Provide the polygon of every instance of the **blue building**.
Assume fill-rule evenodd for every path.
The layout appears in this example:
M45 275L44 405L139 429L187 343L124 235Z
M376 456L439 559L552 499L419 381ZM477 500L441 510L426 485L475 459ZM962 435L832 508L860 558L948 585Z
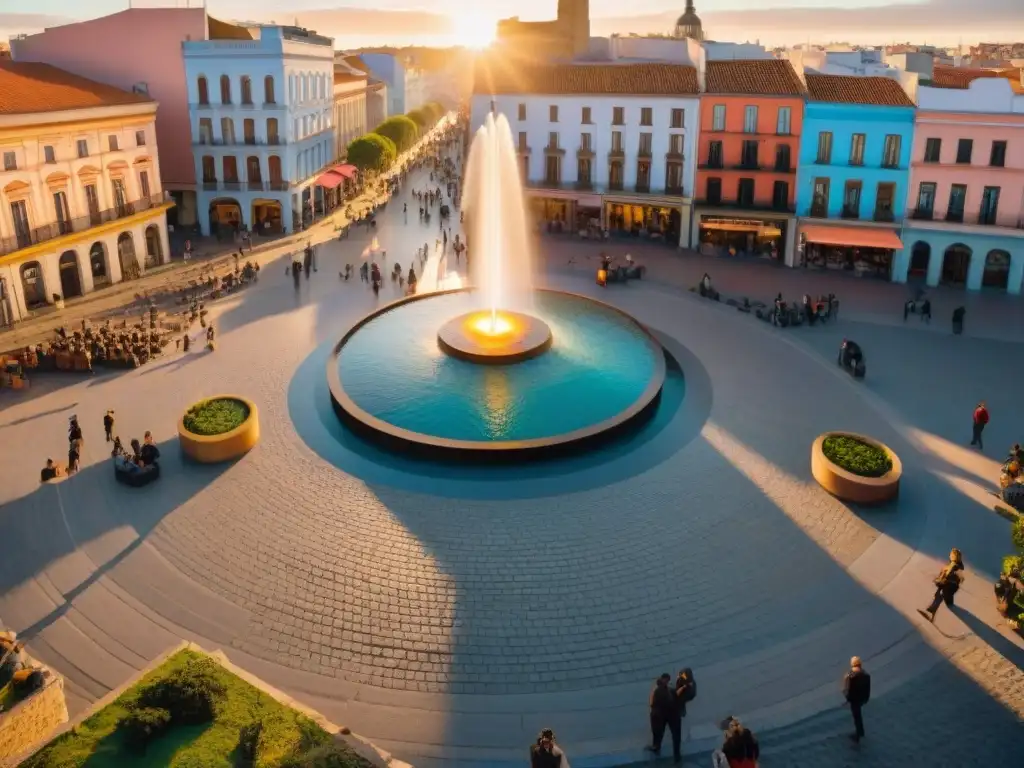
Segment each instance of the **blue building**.
M380 53L364 53L359 56L371 72L372 76L386 84L388 96L388 116L401 115L418 108L421 104L415 92L417 83L415 73L408 71L400 59L396 55Z
M853 271L860 275L893 280L893 263L899 261L904 247L900 235L905 215L914 129L915 106L898 82L889 78L806 74L808 97L800 146L797 183L798 260L808 267Z

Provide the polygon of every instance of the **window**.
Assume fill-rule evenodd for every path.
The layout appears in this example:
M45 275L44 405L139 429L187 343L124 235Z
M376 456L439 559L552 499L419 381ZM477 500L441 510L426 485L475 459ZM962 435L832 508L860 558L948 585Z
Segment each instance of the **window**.
M642 160L637 162L636 190L639 192L645 192L650 190L650 161Z
M622 143L622 131L612 131L611 152L623 152Z
M749 105L744 107L744 125L743 129L744 133L757 133L758 123L758 107Z
M946 220L952 222L957 222L962 223L963 221L967 191L966 185L960 184L951 185L948 206L947 204Z
M787 144L779 144L776 148L775 166L774 170L778 172L791 172L791 147Z
M578 167L577 171L578 183L585 185L588 185L592 183L592 173L591 160L587 158L582 158L578 160Z
M1005 162L1007 143L1004 139L1000 141L993 141L990 156L990 166L995 167L1005 167Z
M229 76L223 74L220 79L220 97L221 103L227 105L231 104L231 82Z
M675 162L668 162L666 169L666 192L682 195L683 186L682 173L682 164Z
M726 115L726 106L721 104L713 106L713 120L712 131L725 131Z
M828 209L830 193L830 179L818 177L814 180L813 187L813 193L811 209L811 216L820 217L826 217Z
M956 161L957 164L970 164L973 150L973 139L959 139L957 148Z
M243 76L241 79L241 104L246 105L252 105L252 86L251 79L247 76Z
M118 216L123 216L127 214L127 194L123 179L119 178L114 178L111 182L114 204Z
M859 215L862 189L862 182L858 180L854 181L847 181L844 188L843 206L841 214L843 218L850 219L858 219Z
M706 188L706 199L708 203L715 204L720 204L722 197L722 187L720 178L708 178Z
M221 135L222 139L225 144L233 144L235 139L234 134L234 127L233 120L228 117L222 117L221 122Z
M887 135L885 138L882 163L883 167L892 168L899 168L901 145L901 137L898 135Z
M984 187L979 218L979 224L994 225L997 219L1000 187Z
M253 156L247 157L246 165L247 179L250 184L261 184L261 166L259 157Z
M581 124L592 124L591 109L590 107L582 107L581 112Z
M748 206L753 205L755 185L754 179L750 178L740 178L738 184L737 203L742 206Z
M250 145L254 145L256 142L254 120L249 118L243 120L243 139L245 144Z
M227 183L233 183L237 184L238 180L238 175L237 160L235 156L230 155L224 157L222 162L223 172L223 181Z
M54 193L53 197L57 224L60 234L67 234L72 231L70 220L70 215L66 193L62 190Z
M551 105L549 108L549 121L553 123L558 122L558 105Z
M549 141L547 145L549 149L559 149L559 136L558 132L549 132Z
M77 154L79 158L84 158L88 156L88 143L87 139L79 139L76 144L77 148Z
M589 133L581 133L580 145L580 149L584 151L592 151L592 135Z
M894 205L896 184L889 182L878 183L876 190L876 201L874 217L875 221L892 222L895 218L893 206Z
M282 183L282 169L281 158L276 155L271 155L268 159L268 171L271 184L275 184L278 185Z
M621 190L623 187L623 163L620 161L614 161L609 164L609 187L614 190Z
M518 147L519 151L526 151L528 147L527 138L527 132L522 131L518 133Z
M151 197L151 191L148 174L148 171L143 170L139 172L139 179L140 193L142 198L147 199Z
M278 126L278 120L275 118L268 118L266 122L267 139L267 143L271 145L275 145L279 143Z
M709 143L708 156L708 160L707 164L709 168L718 169L723 168L723 143L720 141L712 141Z
M209 105L209 92L207 79L203 76L200 76L197 81L198 93L198 104L204 106Z
M673 155L683 155L683 134L670 134L669 153Z
M791 107L780 107L778 112L776 133L779 135L791 135Z
M922 182L919 187L916 209L914 213L914 218L926 220L932 219L935 205L937 184L933 182Z
M22 200L18 200L10 203L10 208L11 212L18 244L21 247L26 247L31 244L31 228L28 216L26 201Z
M199 143L208 145L213 143L213 137L212 118L200 118L199 123Z
M47 164L55 164L55 152L53 146L44 146L44 162Z
M561 157L557 155L550 155L545 158L545 183L551 185L557 185L561 183Z
M758 168L758 150L759 142L756 140L745 140L742 145L741 156L741 166L744 168L754 169Z
M680 129L684 128L685 109L673 108L671 111L671 128L676 129Z
M926 163L936 163L940 162L941 146L941 138L928 138L926 141L923 161Z
M146 145L146 135L144 130L137 130L135 133L136 146L140 147Z
M202 160L203 182L208 184L217 182L217 176L214 158L211 156L203 156Z
M833 133L824 131L819 133L818 140L818 144L816 162L818 164L829 164L831 160Z
M624 114L624 107L613 107L613 125L625 125Z
M99 218L100 210L98 195L98 190L95 184L87 184L84 188L90 218L93 223L97 223Z
M3 162L5 171L12 171L17 169L16 153L12 151L3 152Z
M852 135L851 142L851 146L849 164L852 166L862 166L864 161L865 134L861 133L857 133Z
M643 126L653 126L653 109L649 107L641 107L641 115L640 124Z
M118 146L118 137L112 134L108 136L108 147L110 151L117 151L119 147Z
M789 182L778 180L773 183L772 207L778 210L784 210L788 209L789 203Z
M639 155L649 157L652 155L652 148L653 134L649 133L641 133L639 137Z
M527 107L525 103L519 103L517 111L517 119L520 121L525 121L527 118Z
M272 105L276 103L275 94L275 84L273 76L267 75L264 79L264 103L268 105Z

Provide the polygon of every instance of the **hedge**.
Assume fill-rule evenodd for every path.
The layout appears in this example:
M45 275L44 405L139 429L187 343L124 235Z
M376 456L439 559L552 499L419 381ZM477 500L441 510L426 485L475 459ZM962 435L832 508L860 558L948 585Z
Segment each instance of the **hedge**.
M347 161L362 171L385 171L393 165L398 155L398 151L394 142L386 137L373 132L356 139L350 143L347 149Z
M395 145L399 153L411 148L418 139L420 131L415 121L404 115L397 115L387 119L374 129L373 133L390 139Z
M886 451L877 447L850 436L830 436L824 440L822 448L825 457L838 466L845 470L862 477L881 477L892 469L892 461Z

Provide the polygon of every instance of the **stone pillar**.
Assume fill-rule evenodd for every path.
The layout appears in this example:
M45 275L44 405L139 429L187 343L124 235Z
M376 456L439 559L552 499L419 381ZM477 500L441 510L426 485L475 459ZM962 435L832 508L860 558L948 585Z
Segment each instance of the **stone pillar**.
M79 271L81 286L83 295L90 293L94 290L94 286L89 251L90 243L82 243L76 249L76 253Z
M926 284L931 287L938 287L941 276L944 257L944 250L939 250L932 246L930 255L926 280Z
M968 269L966 285L966 290L977 291L981 289L986 258L986 254L975 249L972 253Z
M1020 295L1022 287L1022 280L1024 280L1024 250L1011 251L1011 260L1007 286L1007 293L1014 295Z
M891 282L896 283L906 283L910 264L910 254L909 249L905 248L893 251L891 274Z
M784 263L788 266L793 268L796 264L796 241L798 224L795 218L786 219L787 223L785 241L783 245L784 249Z
M40 255L36 260L40 265L46 293L45 297L47 303L53 304L53 294L63 295L58 264L59 254L55 252L51 252Z

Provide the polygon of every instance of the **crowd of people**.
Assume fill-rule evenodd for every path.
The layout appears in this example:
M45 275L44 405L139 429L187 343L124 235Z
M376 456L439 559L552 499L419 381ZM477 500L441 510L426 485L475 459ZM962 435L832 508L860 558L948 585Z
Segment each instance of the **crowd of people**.
M112 443L111 457L116 471L132 474L149 469L158 471L160 452L150 431L146 431L142 441L132 438L129 443L131 451L125 449L120 437L115 434L115 411L111 409L106 411L102 420L106 443ZM76 413L69 417L68 426L68 446L67 464L62 466L49 457L40 473L40 481L45 483L60 477L73 475L79 471L81 458L85 443L83 431Z

